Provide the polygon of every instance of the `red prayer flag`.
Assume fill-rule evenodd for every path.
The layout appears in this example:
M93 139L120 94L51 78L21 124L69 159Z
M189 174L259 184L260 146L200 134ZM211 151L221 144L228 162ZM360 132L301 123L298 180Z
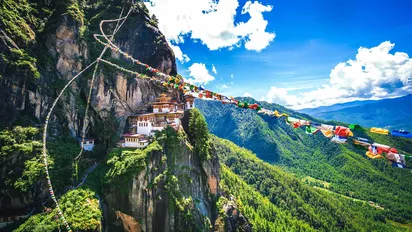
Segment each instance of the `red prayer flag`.
M346 137L353 136L353 133L349 130L351 129L341 126L337 126L335 129L334 134L339 136Z

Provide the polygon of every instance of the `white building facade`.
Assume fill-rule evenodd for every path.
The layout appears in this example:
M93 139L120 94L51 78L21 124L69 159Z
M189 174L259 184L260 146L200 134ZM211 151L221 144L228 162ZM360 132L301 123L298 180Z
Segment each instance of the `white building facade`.
M124 140L121 145L122 147L131 148L144 148L149 145L149 141L146 136L145 136L141 134L127 134L123 135Z
M93 151L94 147L94 139L90 139L90 138L84 140L84 144L83 141L80 137L80 139L78 139L79 143L79 146L83 148L84 151Z

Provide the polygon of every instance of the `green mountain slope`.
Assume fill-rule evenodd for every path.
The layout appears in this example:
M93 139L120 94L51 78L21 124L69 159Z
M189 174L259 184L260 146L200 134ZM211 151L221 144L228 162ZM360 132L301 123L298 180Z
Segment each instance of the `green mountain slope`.
M352 106L340 109L339 106L333 106L317 109L309 109L300 111L311 115L315 117L327 120L335 120L360 124L364 126L373 127L387 127L395 129L403 129L412 130L412 125L411 121L412 117L412 95L407 95L407 96L391 99L387 99L375 101L357 102L359 104L352 103Z
M230 170L227 166L223 165L221 168L221 184L222 188L226 193L234 195L241 211L251 222L255 231L285 231L289 230L294 231L315 231L308 223L293 216L288 212L279 208L268 199ZM228 200L223 197L223 201ZM221 154L225 154L223 151Z
M251 219L256 230L256 225L272 225L272 219L276 221L276 227L258 227L258 231L305 231L309 230L326 231L397 231L401 228L395 228L390 224L386 222L385 216L386 210L381 210L370 206L365 202L355 201L324 191L315 189L305 184L300 180L287 173L280 168L269 164L259 159L250 151L239 147L227 140L213 137L213 143L223 164L221 169L223 186L237 197L243 206L241 209L247 217Z
M304 129L294 129L285 123L283 119L278 119L267 116L262 116L251 110L243 110L230 105L225 105L215 101L197 101L196 106L204 114L209 126L210 131L218 136L229 140L256 153L258 157L266 161L277 164L301 178L314 178L328 183L328 188L336 193L366 201L373 201L389 210L384 212L388 218L401 222L412 220L412 201L409 196L412 191L412 185L409 181L412 175L408 170L394 169L383 160L371 160L364 155L365 150L351 145L338 145L331 142L320 133L312 136L305 134ZM387 136L371 134L365 131L356 131L354 135L372 139L379 143L389 144L395 146L403 153L407 154L412 152L411 140L397 139ZM323 122L304 114L297 113L275 104L261 103L265 108L285 112L292 116L319 122ZM254 99L247 99L250 103Z

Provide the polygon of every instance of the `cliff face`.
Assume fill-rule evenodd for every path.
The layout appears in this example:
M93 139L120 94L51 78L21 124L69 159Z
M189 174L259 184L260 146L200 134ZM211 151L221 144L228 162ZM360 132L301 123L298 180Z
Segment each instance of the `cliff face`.
M97 2L91 1L49 1L35 0L30 3L23 1L6 0L0 2L0 128L21 125L42 126L53 102L65 84L100 55L103 46L94 41L92 33L100 33L98 27L100 20L118 18L123 6L123 17L131 6L128 1L106 0ZM89 113L90 121L88 135L96 138L98 143L111 147L115 141L107 141L123 131L127 116L147 108L148 103L161 93L166 92L179 99L179 94L144 80L138 79L100 63L93 89ZM160 31L151 20L144 6L140 3L134 5L133 9L123 26L116 35L115 43L134 57L168 74L177 74L174 55ZM66 91L58 103L50 122L49 135L58 136L64 135L79 136L82 129L88 91L91 84L92 68L88 71L84 72ZM37 201L44 199L46 189L43 182L35 188L39 194L32 193L10 194L8 189L2 189L2 195L8 199L7 209L22 211L26 207L30 207ZM14 166L0 168L2 180L7 174L6 170L25 165L23 156L11 155L6 159ZM145 73L142 69L133 66L108 50L104 57L123 66ZM115 24L109 23L104 28L108 34L112 33ZM3 200L0 205L5 206Z
M102 19L111 19L118 18L121 11L125 15L131 4L127 1L108 0L98 1L71 0L65 1L51 1L35 0L30 3L5 0L0 3L0 109L0 128L19 125L40 127L44 122L49 109L65 84L99 56L103 46L94 41L92 35L99 32L98 25ZM220 167L216 152L211 148L207 159L196 152L183 129L177 134L168 129L158 141L159 146L148 153L147 157L138 164L143 169L133 175L122 178L122 184L113 182L106 183L104 188L95 190L102 193L103 228L107 231L211 231L217 217L216 201L220 194ZM93 87L89 114L90 123L86 135L97 138L96 143L107 148L113 147L114 137L124 131L127 117L147 109L148 105L161 93L167 93L176 99L181 99L179 92L171 90L144 80L133 77L100 63L93 86L91 80L93 68L83 73L66 91L58 103L50 122L49 136L60 137L64 135L79 136L82 129L89 86ZM177 74L174 54L142 3L137 3L115 38L114 43L133 57L167 74ZM6 190L2 191L2 195L7 195L7 209L23 212L28 208L35 207L46 198L42 174L39 174L32 190L28 193L11 194ZM145 73L144 69L134 66L109 49L103 57L126 68ZM13 166L19 165L19 173L23 172L27 158L20 162L18 153L2 157L13 161ZM111 23L103 27L107 34L111 34L115 24ZM187 131L189 114L186 114L184 123ZM29 158L36 157L40 152L33 152ZM49 213L35 215L41 218L46 217ZM1 169L2 179L6 174L6 169ZM36 218L27 224L36 225ZM135 164L126 162L127 167Z
M47 7L56 12L42 20L43 28L22 16L22 22L29 28L33 28L26 39L11 30L13 22L4 22L5 29L1 31L0 52L5 55L0 58L0 106L3 110L0 114L0 120L4 126L12 125L23 117L28 118L33 123L42 124L53 101L65 83L96 59L103 47L94 41L92 33L100 33L97 26L101 20L117 18L124 6L123 17L131 6L125 1L108 1L87 4L82 1L64 1L68 3L43 3L42 7ZM127 116L141 110L161 92L167 91L158 86L154 86L147 81L135 78L100 64L97 77L93 87L91 106L91 124L88 130L92 136L96 132L92 129L99 123L112 117L117 119L118 124L117 131L121 130ZM174 54L161 33L150 18L143 4L138 3L134 8L124 24L115 37L115 43L134 57L168 74L177 74ZM83 73L70 87L63 96L52 119L53 124L51 132L58 135L68 130L72 136L79 135L81 128L88 91L91 81L92 71ZM140 68L133 67L117 55L107 51L105 57L115 59L120 64L144 73ZM107 34L111 34L115 24L109 23L103 26ZM17 64L23 59L30 60L27 66ZM71 12L73 7L77 7L77 14ZM32 17L38 16L33 13ZM27 55L18 54L23 52ZM17 14L21 12L11 12Z
M106 227L107 231L144 231L148 232L163 231L210 231L217 215L215 205L219 192L219 171L220 167L215 151L211 159L202 161L188 141L184 132L180 131L178 135L170 128L165 132L164 139L160 139L161 149L151 152L146 161L146 166L125 185L110 184L105 195L106 206L105 211Z

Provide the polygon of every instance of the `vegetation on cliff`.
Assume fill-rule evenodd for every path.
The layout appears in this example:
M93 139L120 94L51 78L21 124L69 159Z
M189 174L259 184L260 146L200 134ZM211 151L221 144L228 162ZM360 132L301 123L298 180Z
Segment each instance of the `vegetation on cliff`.
M101 228L100 220L102 219L102 214L99 205L99 200L95 197L95 193L88 189L79 189L70 191L59 199L59 204L62 210L64 211L66 219L74 231L99 231ZM31 216L28 220L17 229L14 231L18 232L49 231L60 231L65 229L59 221L57 209L53 209L44 213Z
M190 112L189 126L189 130L188 134L190 142L194 147L195 154L199 154L201 160L206 160L211 158L210 149L210 142L209 133L206 121L204 117L200 112L200 111L196 109L192 109Z
M128 182L135 176L139 174L147 165L146 161L151 153L157 151L162 151L162 148L156 140L143 150L137 149L124 149L116 148L112 150L109 154L107 158L107 164L109 168L105 176L106 182L107 183L115 182L124 184Z
M33 189L41 177L44 177L44 166L40 154L41 156L42 143L38 142L39 136L39 131L37 128L29 127L26 128L18 126L10 130L4 130L0 131L0 155L4 169L2 174L5 178L1 188L3 190L26 192ZM53 165L52 159L49 164Z

